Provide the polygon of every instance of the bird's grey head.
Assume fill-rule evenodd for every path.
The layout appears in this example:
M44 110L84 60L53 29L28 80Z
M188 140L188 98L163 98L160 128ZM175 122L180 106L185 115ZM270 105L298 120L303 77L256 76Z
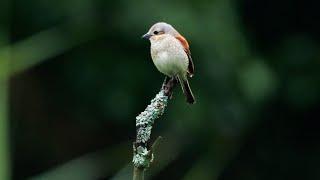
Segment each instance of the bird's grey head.
M148 39L153 36L164 34L169 34L173 36L176 36L180 34L169 24L164 22L159 22L155 24L154 24L145 35L141 36L143 37L141 38Z

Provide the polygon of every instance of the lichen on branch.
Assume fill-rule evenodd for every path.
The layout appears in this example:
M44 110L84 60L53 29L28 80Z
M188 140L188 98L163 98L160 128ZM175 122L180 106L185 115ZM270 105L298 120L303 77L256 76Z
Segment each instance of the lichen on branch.
M172 94L172 91L177 82L175 78L169 79L167 76L164 82L160 91L143 112L140 113L136 118L136 140L133 145L133 150L134 154L133 157L133 161L134 167L142 170L143 171L150 166L153 160L153 146L150 146L149 142L151 137L151 131L155 120L159 118L163 114L169 100Z

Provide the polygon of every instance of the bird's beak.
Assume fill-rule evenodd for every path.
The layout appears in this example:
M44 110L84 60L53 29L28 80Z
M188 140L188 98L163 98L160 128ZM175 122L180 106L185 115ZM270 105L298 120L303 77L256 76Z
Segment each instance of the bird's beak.
M153 35L151 35L147 33L143 35L142 38L144 39L148 39Z

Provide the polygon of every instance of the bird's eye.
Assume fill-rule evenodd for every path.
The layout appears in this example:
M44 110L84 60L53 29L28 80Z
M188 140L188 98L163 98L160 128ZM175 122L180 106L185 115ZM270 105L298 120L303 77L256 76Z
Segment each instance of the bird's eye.
M156 36L159 32L160 31L154 31L154 33Z

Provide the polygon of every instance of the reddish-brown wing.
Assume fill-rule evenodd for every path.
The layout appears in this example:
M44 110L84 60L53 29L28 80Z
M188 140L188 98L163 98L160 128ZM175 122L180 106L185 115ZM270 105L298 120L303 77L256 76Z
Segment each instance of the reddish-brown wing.
M188 73L189 77L192 77L194 74L194 65L192 60L191 53L189 49L189 45L187 41L183 36L179 35L175 37L177 38L175 39L178 39L181 43L184 48L185 51L188 57L189 61L188 69Z

